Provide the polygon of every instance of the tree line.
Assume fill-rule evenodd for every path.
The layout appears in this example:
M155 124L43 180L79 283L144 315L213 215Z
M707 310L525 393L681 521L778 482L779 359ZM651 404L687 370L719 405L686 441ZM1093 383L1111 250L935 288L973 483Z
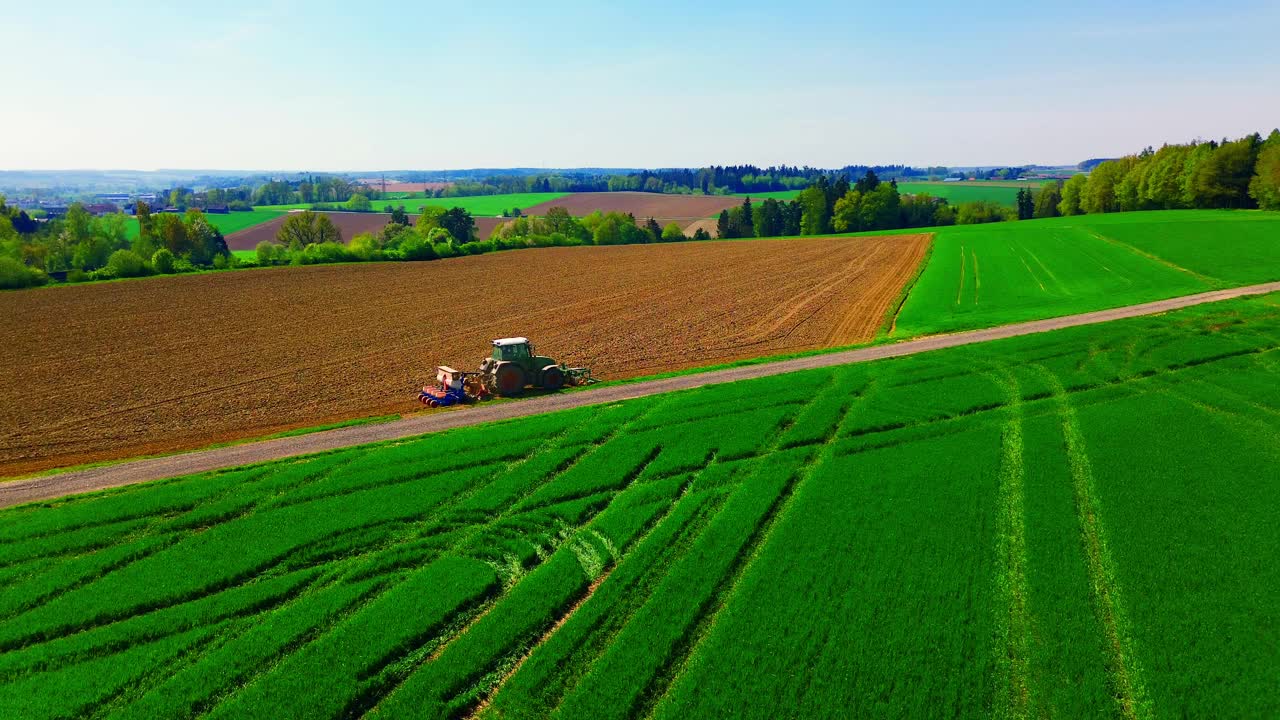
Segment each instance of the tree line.
M723 210L717 220L717 233L720 238L783 237L949 225L960 221L956 210L944 199L922 194L901 194L895 181L882 182L873 169L867 169L862 177L852 184L847 176L831 177L821 175L790 202L769 198L754 204L749 196L739 206ZM973 221L966 215L963 222Z
M1254 209L1280 210L1280 130L1273 130L1265 140L1257 133L1236 140L1210 141L1148 148L1137 154L1099 162L1089 174L1077 174L1064 181L1048 181L1037 191L1028 186L1018 190L1012 208L987 199L951 205L944 199L923 194L901 194L895 181L882 182L872 169L852 185L844 175L837 178L820 175L791 202L769 199L753 204L748 197L741 206L722 211L717 224L720 238L795 236L983 223L1112 212L1169 209Z
M28 287L47 283L52 276L72 282L185 272L203 268L225 268L233 263L223 235L197 208L183 213L152 213L146 203L137 203L137 235L130 233L128 216L118 212L95 218L79 203L72 203L64 217L41 222L34 221L24 211L6 205L4 197L0 195L0 288Z
M826 170L805 166L773 166L765 168L747 165L641 170L623 174L587 173L561 174L498 175L459 182L433 192L434 197L441 197L538 192L610 192L633 191L672 194L721 195L797 190L813 184L819 176L860 175L869 170L881 175L928 177L932 173L945 174L946 168L930 168L920 169L902 165L871 166L852 165L834 170Z
M1074 175L1058 189L1057 214L1066 215L1164 209L1253 209L1280 210L1280 130L1273 130L1265 140L1258 132L1236 140L1212 141L1163 146L1158 150L1149 147L1137 154L1101 162L1087 175ZM1036 217L1051 216L1054 207L1047 200L1036 205ZM1052 190L1047 185L1040 193Z
M387 261L421 261L535 247L639 244L711 239L709 232L700 229L689 237L673 222L662 228L652 217L641 223L630 213L597 211L585 217L572 217L564 207L551 207L543 217L518 217L498 227L487 240L477 240L474 219L465 209L427 206L413 223L406 214L395 215L379 232L358 234L345 245L340 231L325 214L309 212L291 214L282 225L274 241L264 241L256 247L254 265L304 265L344 262Z

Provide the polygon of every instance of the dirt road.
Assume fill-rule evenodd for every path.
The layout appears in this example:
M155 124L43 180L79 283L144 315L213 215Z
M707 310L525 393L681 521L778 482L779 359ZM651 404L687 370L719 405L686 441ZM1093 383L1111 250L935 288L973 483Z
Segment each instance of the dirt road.
M542 396L522 401L420 415L382 424L352 427L216 449L193 452L29 479L0 483L0 508L136 483L430 433L475 424L716 384L829 366L870 361L1108 321L1150 315L1221 300L1280 291L1280 281L1265 284L1222 290L1107 310L967 332L923 338L905 342L629 384L609 386L581 392Z

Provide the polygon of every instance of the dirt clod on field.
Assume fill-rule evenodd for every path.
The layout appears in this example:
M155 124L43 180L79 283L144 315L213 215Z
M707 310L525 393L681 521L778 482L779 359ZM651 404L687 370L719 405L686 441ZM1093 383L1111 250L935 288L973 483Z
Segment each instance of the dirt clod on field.
M543 353L570 364L591 366L601 378L616 379L870 339L926 250L928 235L540 249L435 261L267 269L0 293L0 365L9 370L0 379L0 475L190 448L359 417L417 411L416 392L440 363L471 370L490 351L490 339L525 334Z

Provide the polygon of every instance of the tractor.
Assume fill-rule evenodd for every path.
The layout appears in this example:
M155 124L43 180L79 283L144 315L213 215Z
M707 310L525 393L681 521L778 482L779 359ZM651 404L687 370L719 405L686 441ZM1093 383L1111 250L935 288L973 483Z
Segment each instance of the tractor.
M530 385L549 391L557 390L566 385L588 384L595 381L588 368L572 367L557 363L551 358L537 355L526 337L494 339L492 355L482 361L479 373L480 382L489 393L508 397L519 395Z

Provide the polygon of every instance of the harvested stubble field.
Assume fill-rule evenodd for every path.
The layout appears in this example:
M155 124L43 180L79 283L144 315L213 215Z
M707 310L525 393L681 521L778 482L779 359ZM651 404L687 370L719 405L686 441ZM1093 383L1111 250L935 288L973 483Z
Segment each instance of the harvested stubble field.
M387 213L319 212L330 218L341 232L343 242L348 244L355 235L366 232L375 233L382 229L390 220L392 216ZM226 239L230 250L253 250L261 241L273 241L288 215L284 214L274 219L228 235ZM481 240L487 239L494 229L504 221L500 218L479 217L475 218L477 228L477 237ZM410 216L410 222L416 222L416 216Z
M683 226L698 220L719 214L722 210L741 205L743 201L741 197L677 195L640 192L586 192L570 194L523 210L525 215L543 215L552 207L565 207L572 216L585 216L597 211L631 213L641 222L650 217L662 219L666 222L676 221Z
M0 717L238 718L277 717L667 719L815 717L1046 717L1085 718L1276 717L1280 564L1276 465L1280 420L1280 299L1274 296L1206 305L1157 316L571 410L378 446L149 484L0 513Z
M0 473L9 475L80 463L188 448L358 417L412 411L415 388L432 377L435 364L474 368L495 337L525 335L558 360L592 366L601 377L616 379L766 355L870 340L930 244L927 235L893 237L539 249L437 261L270 269L0 294L0 364L14 370L4 376L0 414Z

